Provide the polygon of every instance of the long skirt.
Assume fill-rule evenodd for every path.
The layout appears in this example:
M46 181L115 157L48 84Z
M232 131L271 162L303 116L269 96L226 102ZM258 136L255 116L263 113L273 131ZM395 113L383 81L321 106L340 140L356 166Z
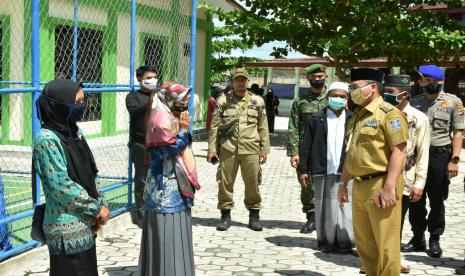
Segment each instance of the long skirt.
M328 247L332 250L337 251L347 251L352 249L355 243L352 222L352 212L351 199L352 181L348 184L349 196L349 202L344 203L343 207L340 206L337 199L339 175L318 175L312 177L315 194L315 218L318 246L323 247Z
M152 212L145 212L139 262L140 276L156 276L160 275L179 276L186 276L195 275L195 270L193 254L192 225L190 209L182 212L169 214L159 214Z
M50 276L64 276L62 275L71 276L98 276L97 262L96 251L96 246L86 251L78 253L65 255L50 255Z

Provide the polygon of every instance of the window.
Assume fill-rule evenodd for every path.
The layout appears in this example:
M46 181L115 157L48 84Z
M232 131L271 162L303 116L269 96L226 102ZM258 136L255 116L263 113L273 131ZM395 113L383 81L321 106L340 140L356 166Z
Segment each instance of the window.
M163 43L161 40L157 39L147 38L144 42L144 64L148 66L154 67L157 71L159 80L163 80Z
M79 28L78 33L77 66L76 79L83 82L102 83L102 68L103 46L103 32L98 30ZM73 66L73 38L74 26L57 25L55 29L55 78L72 78ZM88 107L84 116L83 121L90 121L101 120L102 112L102 100L101 93L86 93Z

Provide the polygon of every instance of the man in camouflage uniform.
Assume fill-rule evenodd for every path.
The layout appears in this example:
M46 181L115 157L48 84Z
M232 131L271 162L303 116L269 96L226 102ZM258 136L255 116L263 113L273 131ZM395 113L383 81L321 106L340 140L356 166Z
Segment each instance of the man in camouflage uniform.
M287 155L291 157L290 161L292 168L297 168L299 161L299 156L298 149L303 137L303 122L314 113L315 113L327 106L325 82L327 78L326 67L320 64L313 64L306 69L307 77L311 85L310 89L293 101L289 117L288 132L288 140ZM315 224L314 205L313 201L314 197L314 190L311 182L309 186L303 187L302 185L301 196L301 201L303 206L302 210L306 215L307 221L302 227L300 231L302 233L311 233L316 229Z

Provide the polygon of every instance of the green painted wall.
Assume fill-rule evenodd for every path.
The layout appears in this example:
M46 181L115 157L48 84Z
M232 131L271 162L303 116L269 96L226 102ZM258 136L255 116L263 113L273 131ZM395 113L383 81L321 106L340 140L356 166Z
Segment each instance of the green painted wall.
M116 83L117 59L117 14L122 13L131 14L131 3L126 0L114 0L110 1L96 0L79 0L80 4L92 5L98 8L107 10L108 26L80 22L79 27L103 31L102 83ZM170 39L160 36L156 37L164 42L163 57L163 66L170 66L175 69L170 70L170 74L164 76L176 80L178 75L177 69L178 55L178 49L184 45L178 45L179 26L172 23L189 25L192 17L178 13L182 0L173 0L172 8L168 11L138 4L136 8L137 16L171 23L173 27ZM48 16L49 0L41 0L40 5L40 81L48 81L54 78L55 42L55 26L60 25L73 26L73 20L60 19ZM8 95L3 95L2 108L2 129L1 144L8 144L31 145L32 139L32 123L30 114L32 114L32 99L31 94L23 94L24 115L23 126L23 141L10 141L9 136L10 124ZM92 135L90 137L106 136L124 133L128 131L116 131L116 93L102 93L102 100L102 128L101 133ZM31 0L24 0L24 21L25 25L24 40L24 81L31 81L31 34L30 30L31 22ZM205 70L205 86L196 88L204 91L205 105L207 104L209 94L211 67L210 57L211 53L211 39L213 32L213 25L211 16L206 20L197 20L198 28L207 31ZM3 69L2 80L9 80L10 72L10 47L15 44L10 41L10 22L8 16L0 16L0 23L3 28L3 56ZM139 42L139 65L144 61L142 56L144 44ZM139 33L141 42L147 37L154 37L154 34ZM168 46L171 50L167 50Z

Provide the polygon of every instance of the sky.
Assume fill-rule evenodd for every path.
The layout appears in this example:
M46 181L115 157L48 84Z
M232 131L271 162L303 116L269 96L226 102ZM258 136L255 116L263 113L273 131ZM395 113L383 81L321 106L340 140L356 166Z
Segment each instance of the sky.
M252 49L248 50L244 52L239 49L232 52L231 56L243 56L254 57L262 59L273 59L274 57L269 55L273 51L273 47L283 47L287 44L285 42L275 41L273 42L267 43L258 48L256 47ZM307 57L307 56L295 51L290 51L286 58L303 58ZM213 22L216 27L224 26L224 24L216 18L214 17Z

